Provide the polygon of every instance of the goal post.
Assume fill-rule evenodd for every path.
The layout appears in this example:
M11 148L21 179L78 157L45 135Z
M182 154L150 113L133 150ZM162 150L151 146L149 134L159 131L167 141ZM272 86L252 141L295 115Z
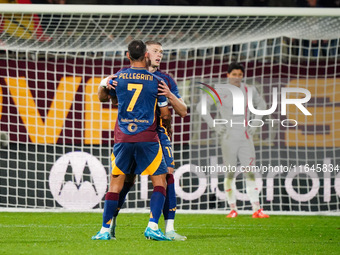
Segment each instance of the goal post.
M268 110L277 99L278 105L274 112L263 117L263 125L254 136L256 154L257 180L262 205L265 210L277 213L340 213L340 119L340 65L339 61L340 39L339 33L340 15L336 9L210 7L146 6L27 5L0 4L0 15L0 168L0 210L17 209L40 209L91 210L103 208L103 200L108 184L114 125L117 114L115 107L98 102L97 87L101 79L129 65L125 55L128 42L135 39L160 41L165 49L160 70L171 74L177 82L180 94L188 106L188 116L183 118L173 115L173 147L175 162L175 179L178 209L187 212L210 213L223 213L228 210L223 189L224 172L219 138L214 129L208 128L196 106L208 95L200 89L203 83L213 86L226 83L227 68L232 61L240 61L246 68L244 82L256 88L265 100ZM152 189L147 177L137 179L135 186L128 195L125 207L130 211L146 210L149 206L149 199ZM298 87L310 92L311 98L303 105L312 115L307 117L297 106L281 104L284 90ZM245 192L245 182L238 167L236 182L239 211L248 213L251 207ZM288 93L287 98L304 98L301 94ZM218 98L212 94L218 106ZM210 110L216 111L214 104Z

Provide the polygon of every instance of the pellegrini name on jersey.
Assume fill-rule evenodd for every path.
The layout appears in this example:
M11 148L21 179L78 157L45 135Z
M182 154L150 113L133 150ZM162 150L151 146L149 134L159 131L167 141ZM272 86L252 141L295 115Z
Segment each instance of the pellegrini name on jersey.
M153 76L148 74L134 73L120 73L118 78L121 79L140 80L144 80L153 81Z

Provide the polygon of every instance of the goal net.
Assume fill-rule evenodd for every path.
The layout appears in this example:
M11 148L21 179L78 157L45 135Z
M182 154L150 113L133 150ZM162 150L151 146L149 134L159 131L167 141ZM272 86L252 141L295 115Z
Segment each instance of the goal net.
M226 83L227 68L232 61L242 62L246 69L244 82L256 88L264 99L269 110L278 101L277 107L261 119L263 124L254 135L256 155L256 180L263 210L281 213L290 212L301 213L340 212L340 119L339 13L331 9L223 8L206 7L92 6L54 5L1 5L0 14L0 139L0 210L19 209L62 209L83 210L102 209L104 196L108 186L110 161L117 110L109 104L101 104L97 98L97 88L101 79L129 65L125 55L128 42L134 39L161 41L165 51L160 70L171 74L177 82L180 93L188 107L188 116L183 118L173 115L173 147L175 162L175 179L178 210L203 213L214 212L224 213L228 208L223 187L224 171L219 138L214 129L209 129L196 107L208 97L201 83L213 86ZM152 187L147 177L138 177L134 187L128 195L124 208L136 211L148 208ZM250 212L251 206L245 191L245 179L238 165L235 181L237 189L237 204L240 211ZM299 88L310 92L312 98L298 107L292 103L282 104L285 95L292 100L307 97L302 93L283 93L292 88ZM219 105L218 97L210 91L211 95ZM214 114L216 110L214 104L209 110ZM304 108L312 114L304 115Z

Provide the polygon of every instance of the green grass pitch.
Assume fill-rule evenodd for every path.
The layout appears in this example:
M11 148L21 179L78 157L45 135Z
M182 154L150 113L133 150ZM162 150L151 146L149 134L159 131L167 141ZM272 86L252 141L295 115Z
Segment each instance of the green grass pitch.
M184 242L159 242L145 239L143 233L148 221L148 214L119 214L116 236L118 240L103 241L90 239L101 228L101 213L22 213L0 212L0 254L82 254L96 254L100 255L109 254L187 254L317 254L340 254L340 217L322 216L272 216L268 219L252 219L250 215L242 215L234 219L228 219L223 215L176 214L175 226L179 233L187 236L188 240ZM159 227L164 228L164 222L161 218Z

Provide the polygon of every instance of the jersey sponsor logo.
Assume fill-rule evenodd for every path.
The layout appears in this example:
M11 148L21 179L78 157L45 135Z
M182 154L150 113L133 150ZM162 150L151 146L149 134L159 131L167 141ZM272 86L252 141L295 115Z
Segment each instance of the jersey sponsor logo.
M135 119L137 118L133 119L121 118L120 121L123 122L127 123L131 122L142 123L149 123L149 121L147 120L139 119Z
M64 155L57 160L51 169L49 181L50 190L55 200L62 206L67 209L91 209L100 202L105 193L107 185L107 174L104 167L98 159L90 154L85 152L71 152Z

